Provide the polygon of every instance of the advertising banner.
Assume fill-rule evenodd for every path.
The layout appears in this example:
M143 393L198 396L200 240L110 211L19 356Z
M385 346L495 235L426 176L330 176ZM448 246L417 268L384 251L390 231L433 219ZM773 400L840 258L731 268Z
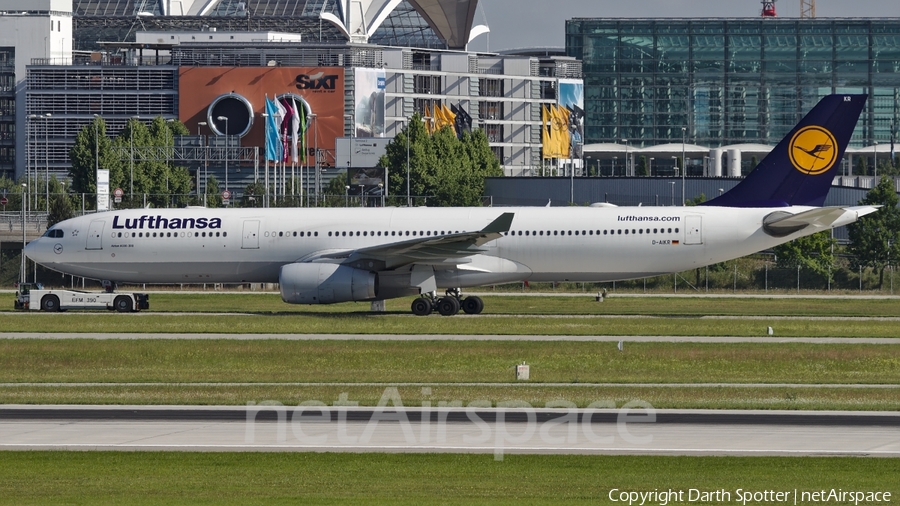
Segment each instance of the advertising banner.
M383 137L385 130L385 70L379 69L356 68L355 73L355 137Z
M291 120L287 125L292 144L300 148L298 163L308 165L314 162L313 154L316 148L332 154L319 159L321 165L333 165L334 138L343 137L345 73L342 67L183 67L179 69L179 119L193 132L209 135L215 126L218 131L226 129L233 135L243 134L241 141L242 146L260 146L260 158L265 158L267 129L262 114L266 112L266 99L274 100L281 96L280 104L288 103L298 116L298 121ZM218 122L219 111L225 111L223 115L230 119L226 124ZM287 146L287 157L293 158L292 146ZM295 130L301 138L294 143ZM216 103L215 113L209 112ZM285 122L281 118L278 129Z

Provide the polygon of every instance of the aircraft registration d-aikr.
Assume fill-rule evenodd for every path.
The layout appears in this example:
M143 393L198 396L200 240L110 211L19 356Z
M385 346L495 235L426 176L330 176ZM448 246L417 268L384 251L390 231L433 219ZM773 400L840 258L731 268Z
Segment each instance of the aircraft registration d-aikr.
M60 222L26 247L26 255L39 264L67 274L123 283L278 283L285 303L314 304L377 300L416 295L411 311L418 315L482 312L482 299L460 294L463 288L523 281L570 281L599 282L640 278L687 270L751 254L803 236L848 224L878 209L872 206L822 207L867 95L833 95L825 97L744 180L724 194L697 207L625 207L401 208L129 209L91 214Z

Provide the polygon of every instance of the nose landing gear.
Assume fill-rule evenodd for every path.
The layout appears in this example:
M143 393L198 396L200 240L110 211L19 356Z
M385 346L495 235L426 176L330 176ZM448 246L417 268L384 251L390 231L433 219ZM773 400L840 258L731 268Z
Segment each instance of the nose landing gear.
M473 296L462 297L460 289L456 288L446 290L444 297L437 298L435 291L425 294L414 300L411 305L411 310L414 315L423 316L430 314L435 310L443 316L451 316L457 314L461 309L467 314L480 314L485 306L481 297Z

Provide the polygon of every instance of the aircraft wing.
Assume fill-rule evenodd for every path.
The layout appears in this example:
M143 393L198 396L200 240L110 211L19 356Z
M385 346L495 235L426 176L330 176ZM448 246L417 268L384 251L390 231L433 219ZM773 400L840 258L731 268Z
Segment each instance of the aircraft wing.
M369 262L378 262L379 269L391 269L414 263L436 265L448 263L456 264L463 258L486 251L479 246L501 237L510 227L515 213L504 213L479 231L466 232L418 238L353 250L323 252L311 258L305 258L301 261L312 262L335 261L344 263L365 265Z
M851 206L849 207L828 207L816 208L795 214L779 211L771 214L764 219L763 227L767 233L777 237L782 237L806 228L811 227L821 230L834 228L855 222L858 218L877 211L881 206Z

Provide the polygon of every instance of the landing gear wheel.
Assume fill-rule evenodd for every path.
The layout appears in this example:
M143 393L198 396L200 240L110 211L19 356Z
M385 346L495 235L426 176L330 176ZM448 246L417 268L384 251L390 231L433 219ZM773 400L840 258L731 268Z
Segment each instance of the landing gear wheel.
M58 312L60 309L60 303L59 298L55 295L46 295L41 301L41 310L49 312Z
M431 314L433 308L432 304L430 300L426 298L421 297L414 300L411 305L411 310L414 315L421 316L425 316Z
M467 296L461 303L461 307L463 311L467 314L479 314L483 311L484 305L483 301L480 297L474 296Z
M114 306L117 312L132 312L132 303L129 297L120 295L114 299Z
M437 309L440 314L444 316L450 316L454 315L458 313L460 309L460 304L458 300L454 297L448 297L444 297L438 300L437 305Z

